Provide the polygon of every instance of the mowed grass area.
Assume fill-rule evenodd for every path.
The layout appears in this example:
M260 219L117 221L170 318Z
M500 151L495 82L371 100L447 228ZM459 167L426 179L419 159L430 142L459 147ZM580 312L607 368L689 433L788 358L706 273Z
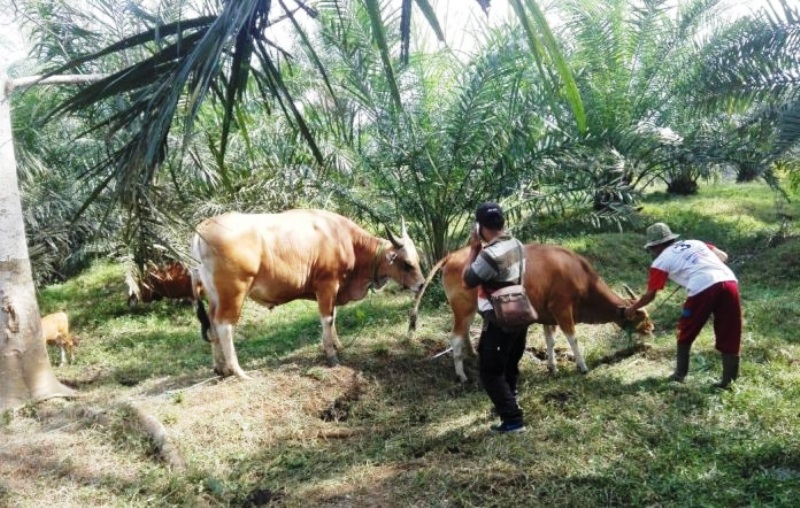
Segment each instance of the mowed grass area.
M211 371L210 347L201 340L191 305L161 301L129 311L120 266L99 263L80 277L40 291L42 313L66 309L81 340L75 365L56 368L58 377L79 390L81 398L30 406L0 417L0 506L408 506L796 506L800 490L800 240L797 203L776 205L775 195L762 184L708 184L693 198L672 198L656 193L647 198L638 231L560 237L558 242L587 256L608 282L621 293L623 283L642 291L650 258L642 249L645 225L663 219L685 236L706 239L728 251L740 280L746 321L741 379L730 392L714 392L709 387L721 371L710 328L704 331L693 349L690 377L682 386L663 381L673 368L674 328L684 295L669 288L650 306L657 330L641 347L613 325L580 325L578 338L591 370L587 376L578 375L560 334L559 373L552 377L539 357L544 343L540 327L532 328L522 368L521 402L530 428L527 434L492 436L490 404L477 382L474 360L469 367L470 383L457 383L450 356L431 357L446 348L450 317L439 290L427 293L415 338L406 337L407 315L413 296L391 288L340 310L337 325L345 348L339 368L326 368L319 350L320 327L314 302L295 302L270 312L249 303L236 333L239 359L254 380L217 379ZM186 462L186 470L165 466L132 415L133 406L159 419Z

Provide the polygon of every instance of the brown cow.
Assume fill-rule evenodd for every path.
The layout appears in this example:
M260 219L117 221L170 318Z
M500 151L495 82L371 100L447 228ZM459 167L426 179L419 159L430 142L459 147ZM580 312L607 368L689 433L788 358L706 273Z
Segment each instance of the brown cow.
M547 345L548 367L553 374L557 370L554 352L554 337L556 325L563 331L573 351L579 372L586 373L588 369L580 352L575 336L575 323L603 323L614 322L625 329L631 327L641 334L648 334L654 328L646 312L637 312L636 318L630 322L625 319L623 309L631 303L613 292L591 266L585 258L565 248L550 245L528 244L526 248L526 268L524 284L531 302L539 314L537 322L543 325ZM447 299L454 316L451 341L456 373L461 381L467 381L463 365L464 353L473 351L468 334L469 328L477 309L477 288L469 289L463 286L462 275L468 258L469 246L445 256L434 268L425 283L431 281L438 266L443 268L442 278ZM418 308L424 289L419 294L411 316L410 330L415 328Z
M230 213L207 219L198 226L192 244L192 255L200 264L191 272L196 289L201 286L209 302L208 315L199 297L197 311L202 327L202 335L207 341L209 328L215 372L225 376L234 374L242 378L248 378L239 365L233 343L233 328L238 321L246 296L269 308L298 299L317 300L322 326L322 347L330 365L338 363L336 350L341 348L335 328L335 306L362 299L371 287L381 288L390 277L406 288L418 291L424 282L415 245L407 235L403 223L399 239L389 231L389 241L375 237L345 217L323 210L291 210L277 214L252 214Z
M180 262L171 262L162 266L152 265L148 266L144 275L138 284L131 279L127 280L129 290L128 305L132 306L137 302L149 303L163 298L172 299L193 299L192 281L190 271Z
M74 359L74 349L77 344L77 339L70 334L67 314L62 311L47 315L41 318L41 322L42 334L46 345L58 346L60 349L60 365L64 365L67 362L72 364Z

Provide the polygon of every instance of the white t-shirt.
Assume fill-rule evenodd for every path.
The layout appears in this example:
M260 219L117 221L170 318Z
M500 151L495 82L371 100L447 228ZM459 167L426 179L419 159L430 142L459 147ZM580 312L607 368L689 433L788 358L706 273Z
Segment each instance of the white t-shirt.
M696 240L684 240L676 242L661 253L654 261L651 266L650 282L647 289L659 289L663 288L663 282L660 288L652 287L658 279L659 271L667 274L669 279L687 289L688 296L692 297L718 282L729 281L738 281L733 273L717 256L706 243Z

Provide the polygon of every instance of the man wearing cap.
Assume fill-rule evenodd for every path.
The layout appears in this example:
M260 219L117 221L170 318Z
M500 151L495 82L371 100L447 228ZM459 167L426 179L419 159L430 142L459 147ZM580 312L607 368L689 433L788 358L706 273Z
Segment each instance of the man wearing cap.
M517 391L519 376L519 364L525 349L527 327L511 330L504 330L493 321L494 312L487 296L493 291L519 282L524 266L524 247L504 228L505 222L503 211L497 203L487 202L480 205L476 211L477 224L470 237L470 255L463 274L464 285L469 288L478 287L478 311L485 320L478 345L480 377L484 388L501 419L501 424L490 426L493 431L501 433L521 432L525 430L522 410L517 402Z
M688 372L690 351L692 344L709 318L713 313L714 319L715 348L722 354L723 369L722 378L714 387L725 389L738 377L739 370L742 324L741 306L737 279L725 262L728 256L725 252L708 243L696 240L678 240L679 235L673 233L665 223L656 223L647 228L647 241L645 247L656 258L650 267L647 292L625 311L627 317L632 318L635 311L653 301L658 291L664 288L668 279L687 289L687 296L678 324L676 368L670 379L679 382L684 380Z

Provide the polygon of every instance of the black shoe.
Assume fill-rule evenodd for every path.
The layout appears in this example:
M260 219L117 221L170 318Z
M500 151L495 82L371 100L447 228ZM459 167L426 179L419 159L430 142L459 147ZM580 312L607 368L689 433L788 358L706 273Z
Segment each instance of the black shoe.
M688 373L689 367L691 345L683 344L678 344L676 354L676 367L674 372L668 378L669 381L683 383Z
M722 362L723 370L722 379L718 382L712 384L713 388L721 390L729 390L732 382L738 379L740 359L739 356L731 354L722 354Z
M503 422L498 425L493 425L489 428L494 432L502 434L516 433L525 432L527 428L524 423L520 422Z

